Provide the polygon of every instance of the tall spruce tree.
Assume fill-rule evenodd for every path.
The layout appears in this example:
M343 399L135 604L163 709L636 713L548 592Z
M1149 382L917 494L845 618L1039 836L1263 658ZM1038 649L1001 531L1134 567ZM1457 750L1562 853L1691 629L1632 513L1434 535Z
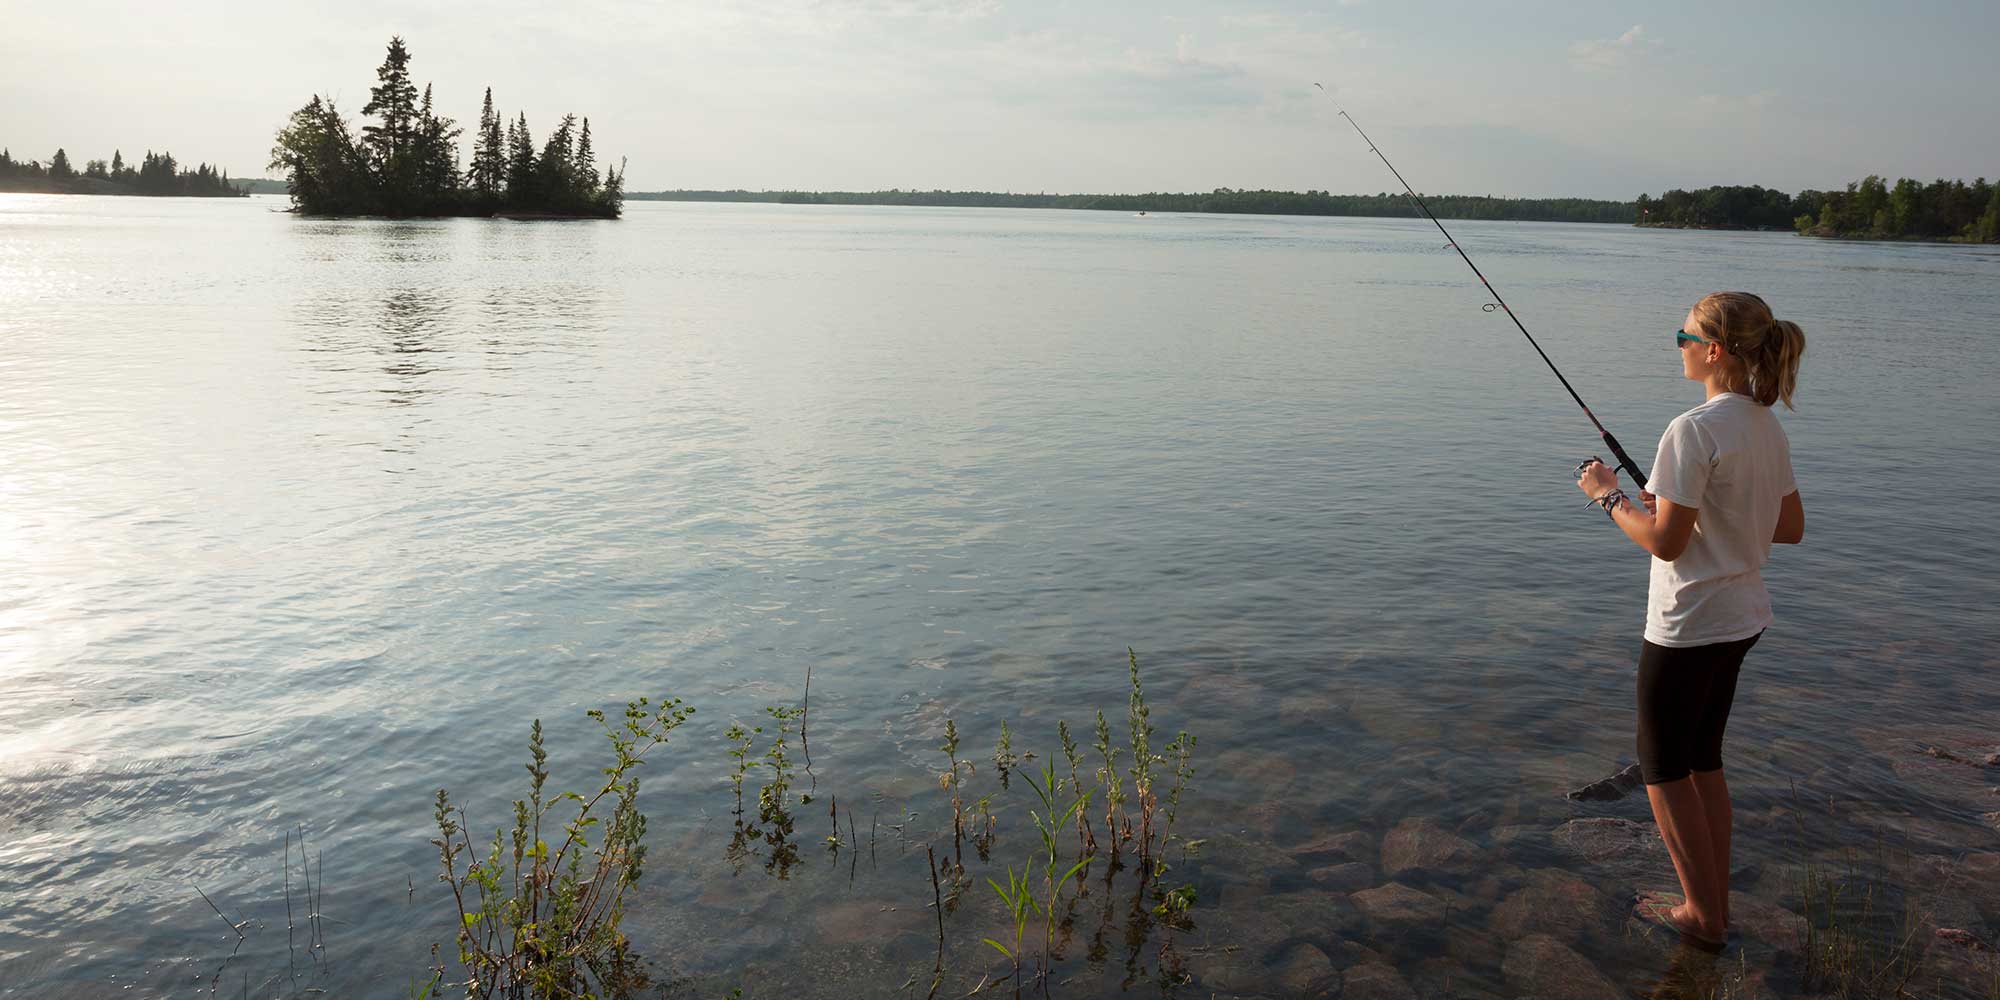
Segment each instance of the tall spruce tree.
M599 189L599 180L596 174L589 120L587 116L582 119L582 123L573 163L573 175L583 187L583 195L594 196Z
M378 84L372 88L370 101L361 110L364 115L376 115L381 124L364 126L365 143L374 155L377 168L393 188L405 177L406 153L410 148L417 112L418 95L409 74L410 55L400 36L394 36L390 43L384 60L377 70Z
M524 113L517 113L517 120L510 128L510 147L507 171L507 204L518 207L533 207L539 195L535 152L529 128Z
M486 203L498 200L504 179L507 147L503 143L499 120L493 106L492 92L489 86L485 92L473 157L468 179L475 196Z

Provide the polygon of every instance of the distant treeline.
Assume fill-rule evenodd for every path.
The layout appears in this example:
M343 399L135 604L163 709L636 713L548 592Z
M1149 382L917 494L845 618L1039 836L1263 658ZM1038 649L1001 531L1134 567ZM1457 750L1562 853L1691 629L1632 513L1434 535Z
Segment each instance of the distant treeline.
M1323 190L1301 192L1218 188L1209 193L1063 194L893 189L871 192L746 191L684 190L633 193L627 196L635 200L853 205L1040 208L1126 211L1335 216L1417 217L1417 211L1404 194L1335 195ZM1426 203L1439 217L1459 219L1623 223L1632 219L1634 203L1573 198L1539 199L1452 195L1426 196Z
M1901 178L1892 186L1872 174L1840 191L1805 190L1795 195L1760 187L1720 186L1695 191L1669 190L1656 200L1642 194L1636 203L1638 224L1680 228L1791 229L1803 235L1840 238L1930 240L1983 243L2000 242L2000 188L1981 177L1969 185L1961 180L1937 180L1927 184Z
M567 114L537 153L524 113L504 123L494 111L491 87L487 88L469 168L461 172L457 139L463 132L451 118L435 114L429 84L419 97L408 70L410 55L400 36L392 39L362 114L376 118L356 136L331 99L314 96L278 134L269 167L286 175L295 208L307 214L336 216L377 215L396 217L504 214L508 215L617 218L621 210L623 173L609 166L598 176L588 120Z
M183 168L170 153L147 152L136 170L123 160L122 151L116 151L109 162L99 159L88 160L82 172L75 169L64 148L58 148L48 163L13 160L10 150L0 149L0 190L54 193L171 196L238 196L244 193L231 184L227 172L204 163L193 169Z

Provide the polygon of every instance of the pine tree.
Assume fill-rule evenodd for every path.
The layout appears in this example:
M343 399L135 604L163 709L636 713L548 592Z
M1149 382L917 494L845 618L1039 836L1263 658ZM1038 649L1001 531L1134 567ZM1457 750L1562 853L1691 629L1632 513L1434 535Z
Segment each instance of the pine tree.
M67 179L73 176L74 172L64 149L59 147L52 158L49 169L51 177L58 179Z
M538 196L535 153L529 128L524 113L518 113L516 121L510 126L509 135L510 146L507 170L507 203L517 207L528 207L535 203Z
M363 115L377 115L381 120L381 125L364 126L363 131L368 145L375 153L378 168L388 176L396 176L403 166L403 153L410 147L416 110L417 93L408 73L410 55L400 36L394 36L389 45L385 59L377 71L378 85L370 89L371 99L362 109Z
M491 88L487 87L480 117L479 131L475 141L474 154L468 179L477 197L484 201L493 201L499 196L504 178L506 154L511 145L503 145L498 116L494 111Z
M537 168L538 173L537 182L542 197L550 203L549 207L567 207L575 187L572 166L575 154L573 149L576 120L575 115L565 115L544 146Z
M581 130L573 163L573 175L583 186L585 196L595 195L599 188L599 183L596 175L589 120L587 116L582 119Z

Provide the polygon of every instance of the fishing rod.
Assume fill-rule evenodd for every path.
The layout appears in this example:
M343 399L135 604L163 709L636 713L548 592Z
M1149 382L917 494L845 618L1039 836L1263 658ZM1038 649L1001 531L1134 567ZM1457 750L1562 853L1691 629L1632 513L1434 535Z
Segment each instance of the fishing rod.
M1485 312L1503 311L1526 338L1596 428L1604 442L1617 460L1617 466L1627 471L1640 489L1644 489L1648 481L1645 473L1596 417L1503 299L1411 186L1349 114L1334 101L1340 117L1346 118L1369 147L1405 187L1410 199L1447 239L1450 246L1473 271L1494 301L1481 306ZM1316 81L1313 85L1332 100L1332 94Z

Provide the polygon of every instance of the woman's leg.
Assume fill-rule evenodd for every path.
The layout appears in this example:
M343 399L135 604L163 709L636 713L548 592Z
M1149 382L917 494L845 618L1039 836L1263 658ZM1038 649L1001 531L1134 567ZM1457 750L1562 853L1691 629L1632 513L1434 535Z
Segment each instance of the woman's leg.
M1714 651L1714 673L1703 718L1699 727L1691 777L1705 814L1719 883L1711 892L1718 904L1723 925L1729 924L1729 889L1733 812L1722 764L1721 748L1743 660L1761 634L1748 639L1708 648Z
M1671 781L1646 786L1653 813L1681 883L1686 903L1672 911L1673 923L1696 937L1713 941L1722 941L1726 934L1726 891L1718 898L1716 889L1726 886L1726 873L1717 866L1713 837L1703 799L1690 776Z
M1691 774L1691 782L1699 798L1706 820L1711 846L1710 854L1716 861L1715 869L1720 881L1712 891L1712 898L1719 902L1721 924L1726 927L1730 924L1729 897L1733 812L1726 780L1722 768L1711 771L1696 771Z
M1700 748L1701 725L1708 713L1715 676L1712 657L1702 648L1667 648L1648 642L1643 646L1638 673L1638 752L1650 804L1678 876L1686 902L1668 915L1675 925L1697 937L1719 942L1726 931L1726 891L1718 898L1717 888L1726 888L1727 873L1718 860L1706 805L1691 776Z

